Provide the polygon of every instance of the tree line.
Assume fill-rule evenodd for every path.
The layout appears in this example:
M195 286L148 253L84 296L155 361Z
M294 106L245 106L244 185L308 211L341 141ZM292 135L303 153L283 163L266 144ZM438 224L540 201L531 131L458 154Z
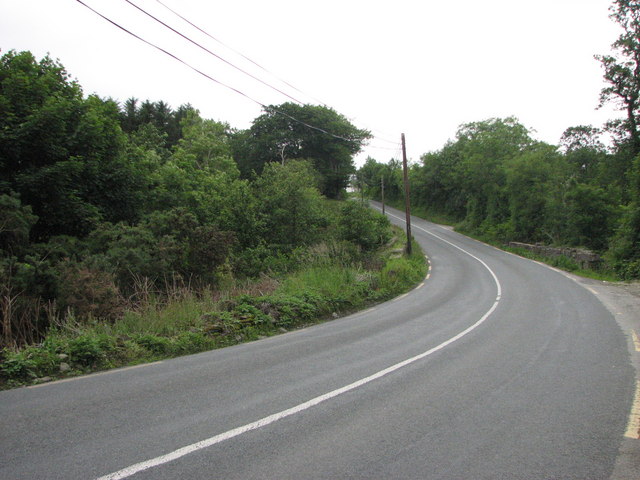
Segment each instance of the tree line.
M439 150L422 155L419 162L410 168L411 202L435 216L445 217L463 230L499 242L516 241L588 248L603 254L609 265L624 279L640 278L640 108L640 6L632 0L614 0L610 16L622 29L622 34L612 46L613 54L595 56L602 66L607 84L600 95L600 105L614 103L625 113L625 117L610 121L602 127L580 125L567 128L556 146L535 140L530 129L520 123L515 117L490 119L461 125L454 137ZM370 158L358 171L358 180L372 196L380 198L382 179L385 184L385 196L393 201L403 198L400 163L394 159L386 163ZM606 134L611 138L610 146L602 140Z
M174 110L166 102L130 99L123 104L94 95L86 96L60 63L47 56L39 61L31 53L10 51L0 58L0 307L2 311L1 337L5 346L35 341L57 316L70 314L107 319L117 315L124 300L132 300L137 282L151 282L159 292L167 282L183 281L195 286L215 286L227 277L248 278L264 272L291 269L295 252L329 235L340 236L339 220L331 216L325 207L325 198L340 199L354 170L353 157L370 135L330 108L286 103L267 107L248 130L234 130L226 123L203 118L193 106L183 105ZM319 127L315 131L304 126L304 122Z

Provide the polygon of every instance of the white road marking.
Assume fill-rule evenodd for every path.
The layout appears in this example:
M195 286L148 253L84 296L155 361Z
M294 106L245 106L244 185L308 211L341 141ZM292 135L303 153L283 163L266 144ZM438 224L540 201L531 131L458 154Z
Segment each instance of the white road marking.
M633 439L640 439L640 381L636 383L636 390L626 432L625 437Z
M496 309L500 301L502 293L502 287L495 273L484 261L460 247L420 227L415 227L472 257L483 265L489 272L493 278L497 289L497 294L494 302L490 309L475 323L466 329L442 343L424 352L343 387L317 397L293 407L268 416L256 421L181 448L167 454L142 462L130 466L123 469L98 478L97 480L119 480L127 478L137 473L172 461L194 452L207 448L248 432L268 425L290 416L304 411L328 400L358 388L427 357L447 347L476 329L490 317Z
M88 378L93 377L113 374L118 373L129 370L138 369L147 367L159 364L164 362L162 360L158 361L113 369L89 374L75 377L70 377L39 384L27 386L26 389L35 389L58 384L71 382Z
M637 335L634 329L631 329L632 341L633 339L634 346L636 351L640 352L640 340Z
M391 300L393 302L395 302L404 298L408 296L409 294L410 293L405 293Z

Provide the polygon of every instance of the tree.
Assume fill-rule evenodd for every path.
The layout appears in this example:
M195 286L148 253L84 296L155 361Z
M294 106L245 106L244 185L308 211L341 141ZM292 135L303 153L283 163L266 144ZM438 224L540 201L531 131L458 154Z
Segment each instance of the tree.
M618 177L623 190L630 192L627 197L628 205L623 213L619 227L611 241L609 254L618 272L627 277L640 277L640 196L638 192L640 173L639 163L640 145L640 2L636 0L614 0L610 17L624 30L612 45L614 51L613 55L599 55L595 58L600 61L604 70L604 78L609 85L602 90L600 98L600 105L611 102L626 114L626 119L609 122L608 127L616 135L617 159L619 164Z
M264 114L255 119L247 133L239 132L239 137L243 142L234 142L234 156L245 179L254 172L260 174L267 163L275 162L282 163L294 159L306 159L311 161L314 167L322 176L321 192L331 198L336 198L348 185L350 175L355 172L353 156L360 151L365 141L371 137L368 131L356 128L344 117L328 107L308 105L301 106L293 103L285 103L280 105L265 107Z
M0 168L1 177L0 193L17 192L24 205L30 205L38 219L31 231L31 239L45 241L55 235L65 234L79 236L85 235L101 221L133 221L138 217L140 180L131 164L123 157L126 141L120 126L118 105L113 101L92 95L85 99L79 86L71 80L62 66L46 57L39 62L28 52L16 53L12 51L3 56L0 62Z
M529 135L529 130L518 122L516 118L510 117L505 119L493 119L461 125L457 133L457 145L461 159L458 167L462 185L468 197L466 221L468 228L475 229L486 221L497 225L509 217L508 201L504 190L506 179L504 166L506 161L515 157L535 143Z
M261 176L254 183L255 195L258 200L263 228L260 234L266 244L285 252L295 247L311 243L316 240L320 228L326 225L326 219L323 213L321 197L317 187L318 177L308 161L292 161L282 164L273 162L266 165Z
M449 141L441 150L421 155L421 165L411 170L412 176L412 197L419 204L431 211L448 216L456 220L462 220L466 213L468 198L467 190L463 188L463 181L461 165L462 159L460 144Z
M614 51L613 55L596 55L595 58L601 63L604 70L604 79L609 85L602 90L600 96L600 106L610 102L616 104L626 115L626 120L609 122L609 130L619 134L617 141L619 147L629 148L631 158L635 157L640 151L640 134L639 130L640 100L640 2L636 0L614 0L611 10L611 18L622 27L623 31L616 41L611 45Z
M176 145L182 137L182 120L190 114L198 115L198 111L188 104L182 105L175 111L166 103L162 101L153 102L146 100L139 105L138 99L131 97L125 101L120 110L120 121L123 131L129 134L136 132L139 129L152 124L164 137L163 147L168 149Z
M617 212L612 203L609 194L603 188L581 183L574 183L568 190L565 197L567 223L565 243L575 246L581 246L601 251L606 249L608 240L612 233L612 228L618 219Z
M549 223L555 226L553 215L555 211L550 206L558 195L564 175L561 169L562 164L560 155L557 151L556 147L540 143L536 148L531 148L510 160L506 165L507 183L506 191L510 208L510 227L515 240L530 242L550 241L555 242L560 239L552 228L548 227Z
M384 183L384 191L385 199L391 201L396 201L404 198L404 187L403 180L402 165L400 161L392 158L386 163L381 163L370 157L368 157L364 165L356 172L356 180L364 189L366 194L372 198L381 199L382 189L382 180Z
M605 165L607 158L607 150L603 143L600 141L601 129L590 126L581 125L566 129L561 138L560 143L560 147L564 150L566 159L573 168L577 176L584 180L595 180L599 174L603 174L602 167L607 168L611 168L611 162L607 165Z
M31 207L22 205L18 196L14 193L9 195L5 194L0 194L0 252L12 254L20 253L25 248L28 243L29 235L31 229L37 220L36 216L32 214Z
M174 158L177 162L188 163L194 168L211 171L221 171L235 177L239 174L237 167L232 157L228 139L229 135L229 125L222 123L203 119L193 110L182 120L183 137L179 140L174 153Z
M30 52L20 52L11 51L0 58L0 177L5 181L10 181L16 174L31 169L49 165L69 157L70 153L69 139L75 136L78 117L82 114L82 92L79 85L70 79L63 66L47 56L38 62Z

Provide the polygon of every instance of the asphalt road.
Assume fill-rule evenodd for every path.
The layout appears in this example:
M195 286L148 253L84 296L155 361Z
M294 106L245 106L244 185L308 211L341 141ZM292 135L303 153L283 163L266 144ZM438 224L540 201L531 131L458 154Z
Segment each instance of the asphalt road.
M415 219L412 232L430 258L432 269L424 285L404 297L345 318L252 343L148 365L0 393L0 478L4 480L121 478L144 479L533 479L607 479L612 474L631 408L636 383L625 336L611 314L591 292L557 272L458 235L445 228Z

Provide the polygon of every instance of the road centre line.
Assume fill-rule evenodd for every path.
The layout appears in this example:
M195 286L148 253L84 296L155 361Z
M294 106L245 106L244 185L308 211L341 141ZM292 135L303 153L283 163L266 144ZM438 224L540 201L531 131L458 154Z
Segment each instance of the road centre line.
M498 306L502 293L502 287L495 273L484 261L460 247L427 230L418 226L414 227L452 246L481 263L490 273L496 285L497 294L494 302L488 311L476 322L456 335L436 346L426 351L350 384L314 398L293 407L268 416L251 423L227 431L209 438L181 448L169 453L130 466L115 472L100 477L96 480L121 480L148 469L165 464L189 454L215 445L243 434L266 426L288 417L304 411L319 404L365 385L425 358L449 346L473 331L484 323L494 312Z

